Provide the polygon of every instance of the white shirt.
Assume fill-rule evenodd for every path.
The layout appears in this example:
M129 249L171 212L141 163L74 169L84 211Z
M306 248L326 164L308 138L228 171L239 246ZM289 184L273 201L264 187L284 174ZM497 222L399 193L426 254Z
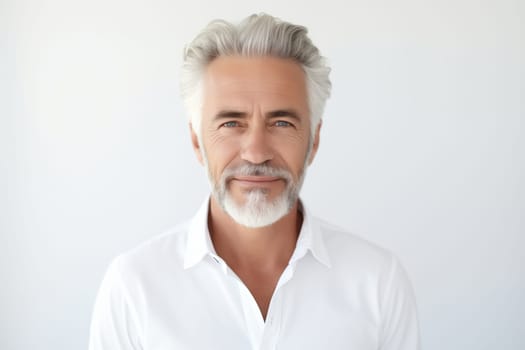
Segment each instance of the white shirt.
M273 294L265 322L254 298L243 283L214 250L207 227L208 201L206 201L193 219L115 259L109 267L97 297L92 319L89 350L104 350L251 349L296 349L413 350L420 349L416 307L412 289L404 271L397 260L392 254L340 229L319 220L303 209L304 218L297 244L289 263L280 278Z

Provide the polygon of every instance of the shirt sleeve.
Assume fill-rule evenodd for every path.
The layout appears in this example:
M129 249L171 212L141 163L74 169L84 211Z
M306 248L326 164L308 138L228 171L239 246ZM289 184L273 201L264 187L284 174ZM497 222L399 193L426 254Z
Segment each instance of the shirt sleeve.
M421 350L417 310L414 293L412 287L405 271L397 259L393 257L389 273L385 277L385 288L382 296L381 311L382 319L380 333L380 350Z
M97 295L91 321L89 345L89 350L138 350L143 349L139 344L138 316L132 305L124 283L121 271L121 258L116 258L109 266Z

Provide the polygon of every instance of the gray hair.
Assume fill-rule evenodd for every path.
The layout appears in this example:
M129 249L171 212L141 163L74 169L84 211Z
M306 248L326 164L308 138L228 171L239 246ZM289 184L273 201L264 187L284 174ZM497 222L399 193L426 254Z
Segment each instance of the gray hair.
M220 56L230 56L234 55L249 56L271 56L295 60L301 65L305 73L307 89L309 109L311 120L311 136L313 136L322 116L326 100L330 96L331 84L329 77L330 69L325 63L325 59L320 54L318 48L313 45L307 34L307 29L302 26L292 24L266 14L255 14L248 17L237 25L221 20L214 20L185 48L181 76L181 95L195 131L200 139L200 129L202 109L202 76L207 65L214 59Z

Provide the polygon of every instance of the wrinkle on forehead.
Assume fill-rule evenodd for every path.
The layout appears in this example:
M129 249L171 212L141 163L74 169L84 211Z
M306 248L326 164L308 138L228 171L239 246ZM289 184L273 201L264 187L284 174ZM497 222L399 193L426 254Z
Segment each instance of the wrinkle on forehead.
M224 56L216 59L210 63L206 70L203 81L204 103L208 105L220 106L220 108L239 108L248 110L257 105L277 109L297 109L305 112L302 114L308 114L308 106L305 74L301 66L294 60L271 57L256 57Z

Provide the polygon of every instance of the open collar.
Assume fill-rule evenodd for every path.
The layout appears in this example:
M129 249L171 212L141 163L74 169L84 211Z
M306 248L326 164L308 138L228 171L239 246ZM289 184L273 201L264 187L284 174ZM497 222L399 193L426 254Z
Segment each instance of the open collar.
M210 198L208 197L202 204L198 211L191 221L187 233L186 249L184 259L184 268L186 269L196 265L208 255L214 257L218 257L212 243L208 227L208 222L209 204ZM303 213L303 222L296 245L289 264L293 264L304 256L307 252L311 252L312 256L319 262L328 267L331 267L329 256L327 252L322 231L318 220L314 218L300 200L299 210Z

